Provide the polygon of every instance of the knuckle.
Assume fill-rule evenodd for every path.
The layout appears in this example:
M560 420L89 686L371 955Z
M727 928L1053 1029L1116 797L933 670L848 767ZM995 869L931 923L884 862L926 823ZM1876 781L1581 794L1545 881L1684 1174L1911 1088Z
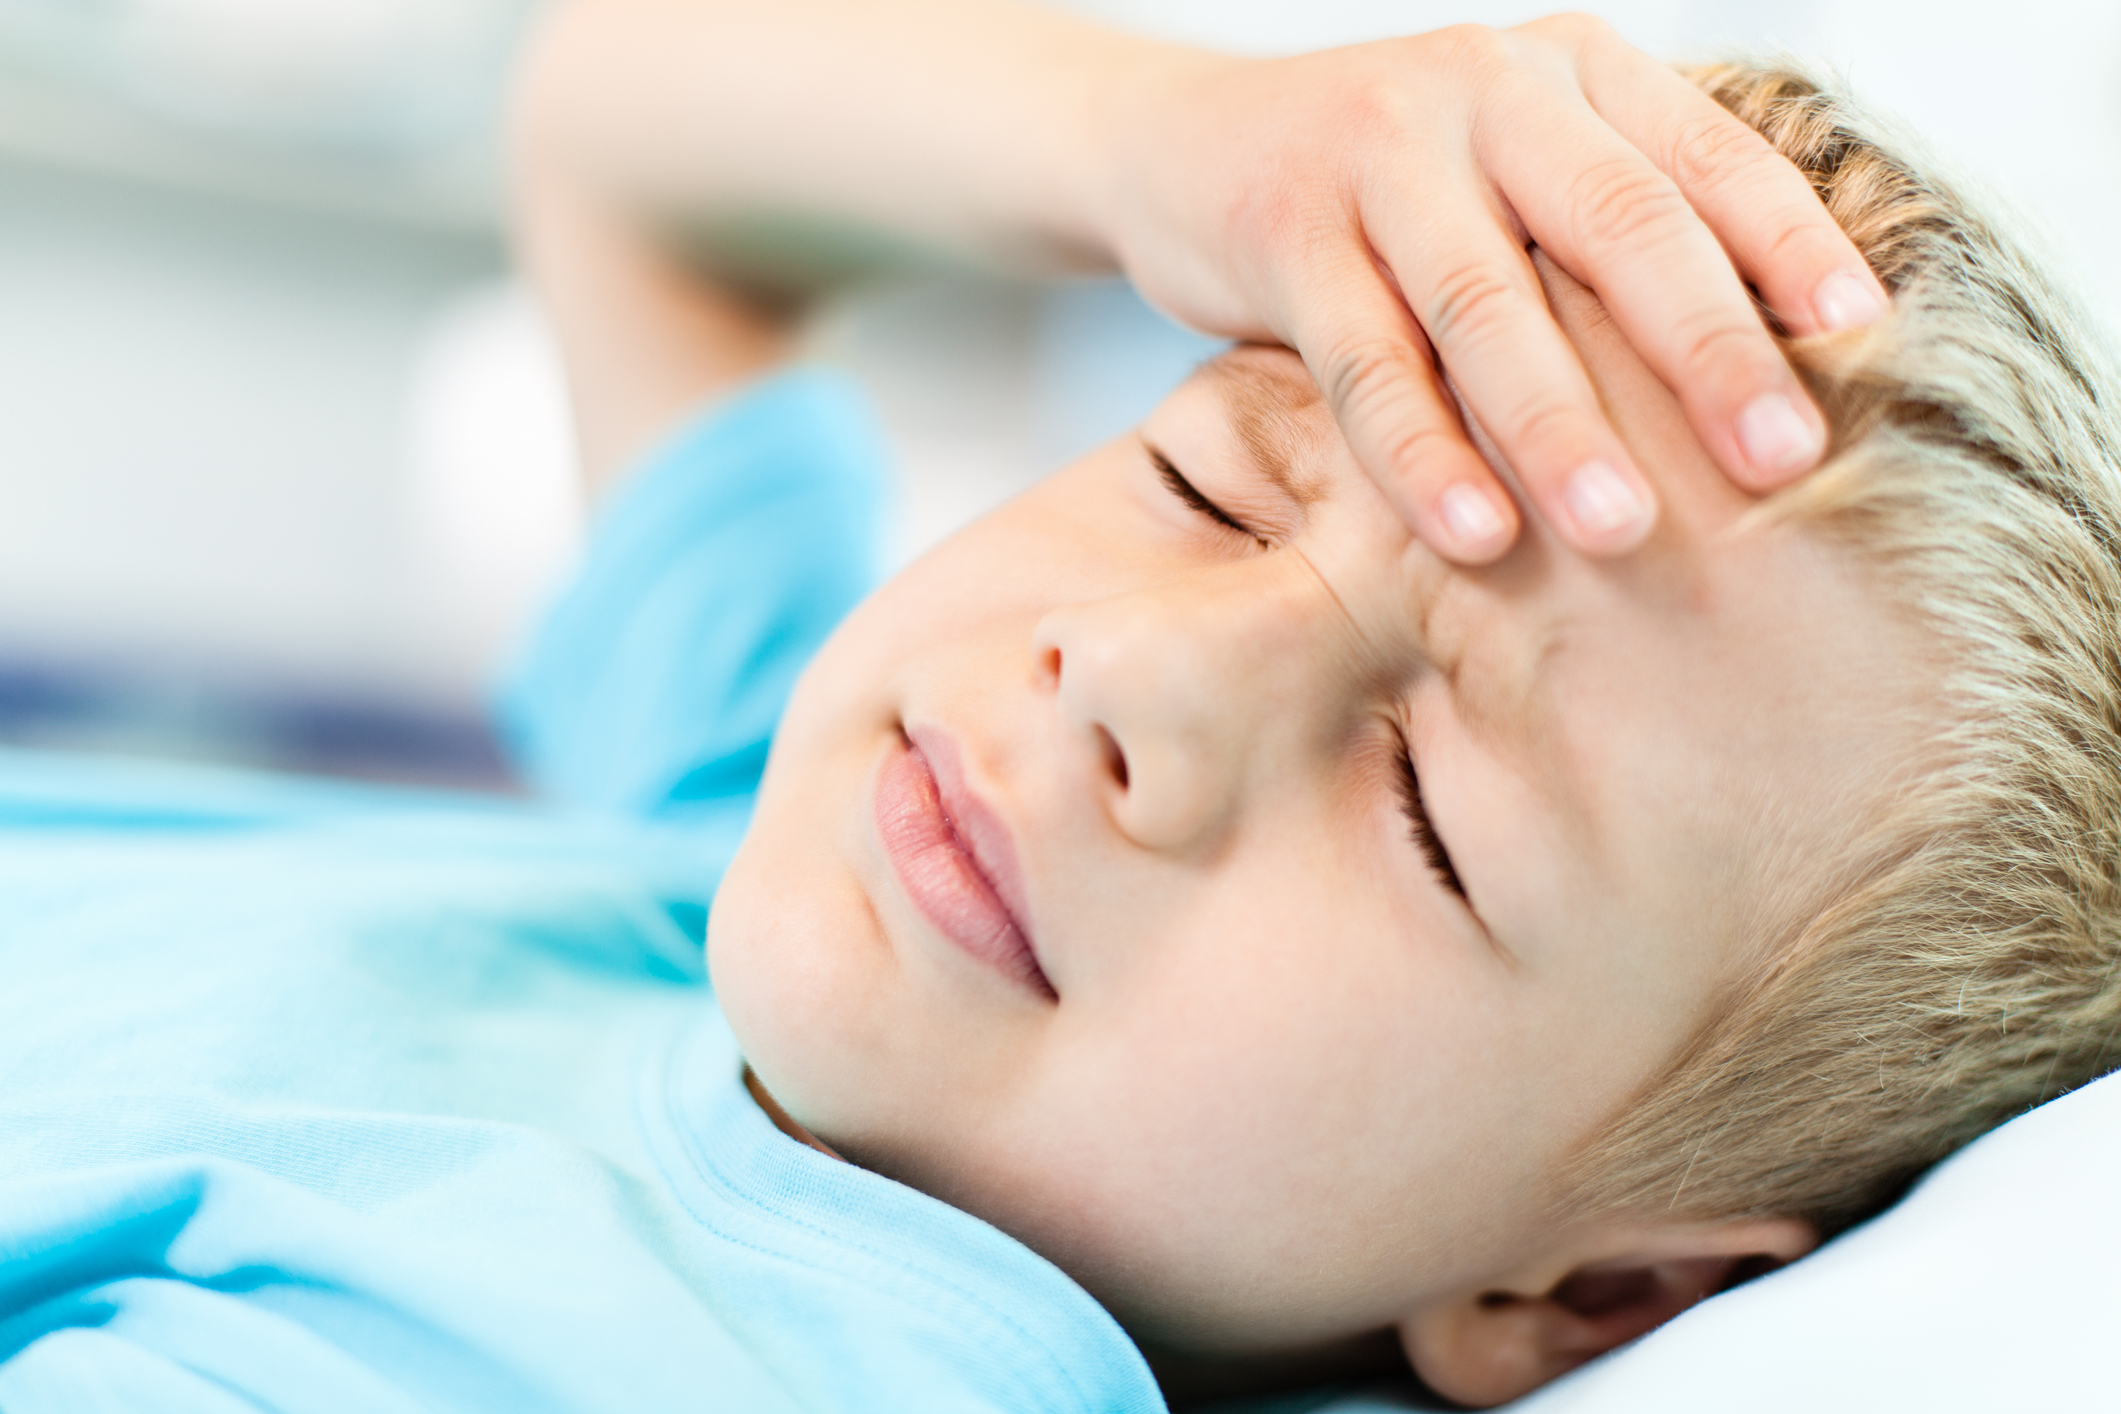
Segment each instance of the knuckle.
M1315 186L1290 180L1247 183L1231 200L1225 215L1228 228L1241 234L1246 243L1262 249L1294 252L1300 260L1313 257L1336 224L1333 213Z
M1720 112L1687 118L1676 127L1666 149L1666 169L1681 188L1690 191L1713 191L1740 180L1756 170L1756 163L1775 154L1770 143L1756 131Z
M1449 467L1456 460L1462 441L1456 432L1433 421L1418 418L1407 420L1380 438L1379 449L1386 465L1412 475L1414 484L1442 482L1450 479Z
M1576 410L1559 399L1532 399L1519 408L1511 425L1522 443L1542 443L1576 421Z
M1431 44L1440 63L1450 69L1471 75L1487 75L1509 59L1509 42L1501 32L1489 26L1468 23L1451 26L1431 33L1424 38Z
M1343 118L1352 139L1357 142L1390 142L1400 137L1408 128L1413 96L1409 86L1391 77L1377 76L1352 82L1344 89L1341 101Z
M1523 293L1515 282L1489 265L1476 263L1457 267L1438 281L1422 312L1422 324L1439 349L1456 348L1483 341L1508 322Z
M1767 338L1764 329L1756 325L1737 324L1718 318L1705 321L1698 327L1682 331L1679 352L1683 380L1690 385L1709 384L1726 381L1736 384L1739 377L1753 373L1761 361L1759 356ZM1727 376L1723 379L1713 378L1719 371Z
M1693 210L1676 184L1648 164L1628 156L1595 163L1572 180L1564 198L1580 245L1586 247L1620 248L1634 245L1691 217Z
M1543 397L1529 400L1515 410L1509 424L1509 438L1519 449L1530 450L1548 447L1562 441L1582 440L1575 435L1583 419L1579 409L1560 398Z
M1354 55L1333 71L1329 103L1321 114L1330 129L1326 146L1310 146L1308 161L1324 158L1329 165L1346 166L1349 154L1361 152L1363 143L1396 143L1417 126L1434 105L1421 103L1425 82L1410 64L1393 64L1380 55L1364 53Z
M1565 11L1546 16L1529 23L1524 27L1566 47L1582 49L1605 41L1613 36L1612 27L1605 21L1592 14L1578 11Z
M1774 225L1758 245L1758 263L1769 268L1801 268L1809 266L1829 268L1838 263L1842 254L1836 239L1837 232L1831 233L1817 224L1798 219L1792 219Z
M1230 253L1255 253L1250 259L1225 262L1267 276L1298 276L1338 262L1360 239L1352 212L1332 179L1295 170L1292 164L1277 164L1267 169L1262 177L1239 184L1224 200L1216 232ZM1266 271L1253 269L1260 254L1269 262Z
M1372 336L1337 345L1322 361L1318 380L1329 403L1340 411L1344 422L1375 423L1386 408L1403 399L1409 379L1429 377L1427 365L1407 343L1386 337Z

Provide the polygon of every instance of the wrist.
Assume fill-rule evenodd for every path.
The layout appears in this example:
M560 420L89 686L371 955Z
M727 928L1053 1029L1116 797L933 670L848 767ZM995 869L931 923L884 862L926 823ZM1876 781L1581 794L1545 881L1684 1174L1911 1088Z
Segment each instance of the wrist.
M1103 262L1134 275L1139 254L1146 242L1143 193L1175 179L1187 164L1179 150L1185 146L1183 116L1188 94L1213 73L1243 61L1201 49L1116 34L1108 52L1082 73L1078 85L1076 136L1070 199L1075 239L1101 254Z

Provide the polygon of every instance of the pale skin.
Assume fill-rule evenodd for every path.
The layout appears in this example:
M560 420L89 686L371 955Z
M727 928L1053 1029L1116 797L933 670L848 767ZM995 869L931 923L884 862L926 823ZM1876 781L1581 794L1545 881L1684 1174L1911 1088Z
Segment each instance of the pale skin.
M1312 498L1301 506L1258 471L1235 429L1232 366L1309 388L1293 354L1248 350L1195 378L1132 437L1081 461L932 553L859 610L810 670L784 723L753 830L722 888L709 941L721 1001L763 1082L799 1124L840 1153L993 1220L1062 1264L1155 1349L1250 1360L1395 1330L1425 1381L1471 1404L1511 1398L1714 1291L1747 1258L1793 1259L1813 1238L1794 1217L1704 1222L1569 1214L1555 1185L1567 1157L1670 1057L1751 961L1760 914L1831 864L1832 823L1858 817L1895 756L1917 678L1903 636L1838 558L1790 531L1734 531L1751 501L1714 474L1677 407L1588 297L1556 276L1559 306L1621 427L1668 500L1658 536L1618 567L1576 554L1535 521L1514 553L1488 570L1452 569L1389 516L1315 400L1289 466ZM1055 997L1033 995L967 959L922 918L882 854L871 805L880 756L904 729L940 729L956 738L975 789L1007 823L1024 869L1030 929ZM1411 840L1393 775L1404 740L1465 898L1453 893ZM1169 494L1150 459L1153 445L1267 544L1217 526ZM1591 1316L1570 1303L1590 1275L1636 1279L1633 1297Z
M1515 539L1522 508L1470 443L1438 360L1515 472L1523 500L1581 553L1619 555L1643 541L1658 515L1657 494L1604 413L1580 359L1549 315L1526 250L1536 244L1600 296L1642 358L1676 394L1701 445L1736 484L1758 492L1803 474L1823 449L1822 421L1763 327L1745 287L1751 284L1789 333L1804 335L1869 322L1885 309L1882 289L1795 169L1698 91L1591 19L1568 15L1503 32L1467 27L1285 60L1240 59L1123 36L1037 7L983 0L578 1L558 7L532 50L518 118L519 151L639 227L711 255L723 277L793 295L916 251L1035 274L1121 269L1166 311L1209 332L1298 349L1387 505L1436 553L1463 564L1494 561ZM642 396L605 390L585 411L584 439L593 464L623 461Z
M1763 917L1802 908L1843 824L1877 798L1924 680L1904 632L1848 563L1801 532L1744 523L1752 504L1621 309L1544 258L1524 262L1541 321L1583 379L1589 407L1663 510L1618 559L1582 539L1499 437L1474 450L1484 477L1521 495L1522 533L1481 565L1437 553L1397 482L1362 457L1361 410L1329 403L1304 359L1284 348L1242 348L1189 379L1138 432L1083 459L937 549L856 611L803 679L777 741L752 831L722 886L709 935L715 985L771 1111L794 1133L990 1220L1062 1265L1115 1313L1173 1381L1294 1361L1307 1374L1389 1338L1436 1390L1473 1404L1501 1402L1668 1318L1751 1264L1795 1259L1815 1238L1792 1214L1709 1220L1571 1211L1557 1185L1567 1158L1666 1062L1757 957ZM592 467L610 468L715 391L785 353L791 319L665 255L671 194L635 202L595 155L611 130L573 137L575 75L546 50L522 123L524 249L563 332ZM946 734L1021 861L1024 920L1050 988L1029 988L953 945L912 900L877 834L878 773L909 731ZM1462 893L1413 840L1399 782L1405 758ZM1021 235L982 192L939 216L1005 245ZM656 7L609 4L617 35ZM1160 456L1212 509L1176 493ZM909 158L897 175L950 186Z

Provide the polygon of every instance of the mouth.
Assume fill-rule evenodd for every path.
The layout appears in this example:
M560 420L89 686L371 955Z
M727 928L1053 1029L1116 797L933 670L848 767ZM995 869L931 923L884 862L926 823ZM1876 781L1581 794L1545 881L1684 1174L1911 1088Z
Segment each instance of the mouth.
M875 787L874 811L879 835L894 872L919 911L943 936L966 953L1047 1002L1058 999L1023 924L1023 892L1012 841L1004 822L966 785L954 741L937 729L919 726L893 741Z

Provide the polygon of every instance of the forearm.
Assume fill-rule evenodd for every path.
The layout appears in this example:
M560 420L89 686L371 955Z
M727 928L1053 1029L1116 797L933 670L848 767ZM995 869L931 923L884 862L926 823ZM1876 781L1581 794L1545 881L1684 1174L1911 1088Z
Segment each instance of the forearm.
M1282 340L1302 353L1361 462L1412 530L1447 559L1486 564L1509 550L1526 502L1577 551L1624 554L1652 530L1658 503L1549 310L1527 242L1597 293L1653 371L1680 396L1703 447L1746 490L1771 490L1817 462L1825 427L1754 307L1757 296L1799 337L1867 324L1887 308L1885 292L1805 178L1758 133L1592 19L1570 15L1505 32L1463 27L1281 60L1237 60L1130 38L1007 0L563 0L532 47L513 131L520 189L563 191L684 280L706 273L706 290L749 297L769 333L810 293L880 263L937 253L1031 274L1121 267L1154 304L1197 328L1231 337ZM1469 441L1439 363L1516 476L1516 497ZM572 307L597 320L613 305L587 298Z
M1106 188L1121 92L1161 65L1213 61L1006 0L569 0L547 19L526 63L513 129L517 162L570 185L741 283L780 294L799 294L844 273L925 256L964 259L1027 274L1115 268Z
M516 259L533 286L560 344L585 488L592 496L683 416L720 390L773 366L788 355L796 339L793 312L699 276L676 254L564 180L521 174L514 193Z

